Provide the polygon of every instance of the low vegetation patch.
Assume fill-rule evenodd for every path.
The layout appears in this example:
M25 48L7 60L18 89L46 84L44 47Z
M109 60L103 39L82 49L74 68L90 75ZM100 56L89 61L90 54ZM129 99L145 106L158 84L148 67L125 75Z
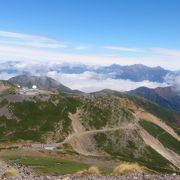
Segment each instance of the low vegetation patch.
M130 173L142 173L144 171L143 168L136 163L124 163L116 167L113 171L113 175L119 176L124 175L126 175Z
M82 171L77 172L77 174L84 175L88 175L89 174L99 176L101 175L99 168L95 166L93 166L89 167L89 168Z
M12 168L8 169L3 173L2 178L8 178L15 177L19 176L19 174L16 169Z

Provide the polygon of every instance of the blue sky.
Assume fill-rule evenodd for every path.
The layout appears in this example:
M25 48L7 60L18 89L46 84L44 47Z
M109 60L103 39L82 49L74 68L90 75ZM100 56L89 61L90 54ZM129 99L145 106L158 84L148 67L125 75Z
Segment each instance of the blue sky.
M15 59L28 60L50 60L67 62L78 62L90 64L110 64L114 63L123 64L128 64L141 63L151 66L155 66L159 65L171 69L180 69L180 42L179 44L180 36L180 0L89 0L5 0L0 2L0 56L2 60L11 60Z

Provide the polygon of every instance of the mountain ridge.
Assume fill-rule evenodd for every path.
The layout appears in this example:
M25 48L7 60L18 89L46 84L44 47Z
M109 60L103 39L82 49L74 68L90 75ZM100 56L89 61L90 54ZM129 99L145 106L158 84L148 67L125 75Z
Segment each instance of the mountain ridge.
M142 64L138 64L130 65L123 66L118 64L114 64L107 66L91 66L83 64L62 64L54 63L44 65L39 63L34 65L30 63L28 65L28 63L22 66L20 61L13 62L9 61L11 62L0 63L0 73L6 73L13 76L15 75L26 74L32 75L33 74L43 74L45 75L52 71L54 72L68 74L81 74L87 72L93 72L101 74L105 74L114 79L128 79L137 82L141 81L146 80L157 82L164 82L164 78L167 74L172 73L173 73L173 71L167 70L159 66L155 67L149 67ZM16 68L20 66L22 68Z
M173 91L173 87L160 87L153 89L154 88L141 87L134 90L128 92L129 94L134 95L140 96L147 99L152 101L163 107L176 111L180 112L180 93L174 90Z

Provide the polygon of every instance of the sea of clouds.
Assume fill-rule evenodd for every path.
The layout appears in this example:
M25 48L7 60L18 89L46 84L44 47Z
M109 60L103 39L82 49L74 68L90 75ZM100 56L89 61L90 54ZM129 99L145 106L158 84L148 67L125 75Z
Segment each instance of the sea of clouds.
M25 74L41 76L47 76L52 78L56 80L66 86L72 89L76 89L80 90L84 92L91 92L98 91L104 89L110 89L120 91L127 91L135 89L142 86L152 88L170 86L172 86L174 90L179 91L180 91L180 71L172 73L166 75L163 83L154 82L146 80L144 81L139 82L135 82L130 80L118 79L114 79L112 75L113 74L102 74L94 72L88 70L84 72L78 74L76 73L64 73L60 71L59 71L57 67L61 67L61 64L54 62L40 63L42 62L25 62L16 61L12 62L8 62L0 63L0 79L2 80L6 80L17 75ZM70 68L74 64L69 64Z

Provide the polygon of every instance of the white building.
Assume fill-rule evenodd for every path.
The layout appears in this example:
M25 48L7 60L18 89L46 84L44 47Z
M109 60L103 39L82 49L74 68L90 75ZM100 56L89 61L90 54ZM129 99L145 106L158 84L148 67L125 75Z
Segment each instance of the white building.
M37 89L37 87L38 86L34 85L33 84L32 89Z

